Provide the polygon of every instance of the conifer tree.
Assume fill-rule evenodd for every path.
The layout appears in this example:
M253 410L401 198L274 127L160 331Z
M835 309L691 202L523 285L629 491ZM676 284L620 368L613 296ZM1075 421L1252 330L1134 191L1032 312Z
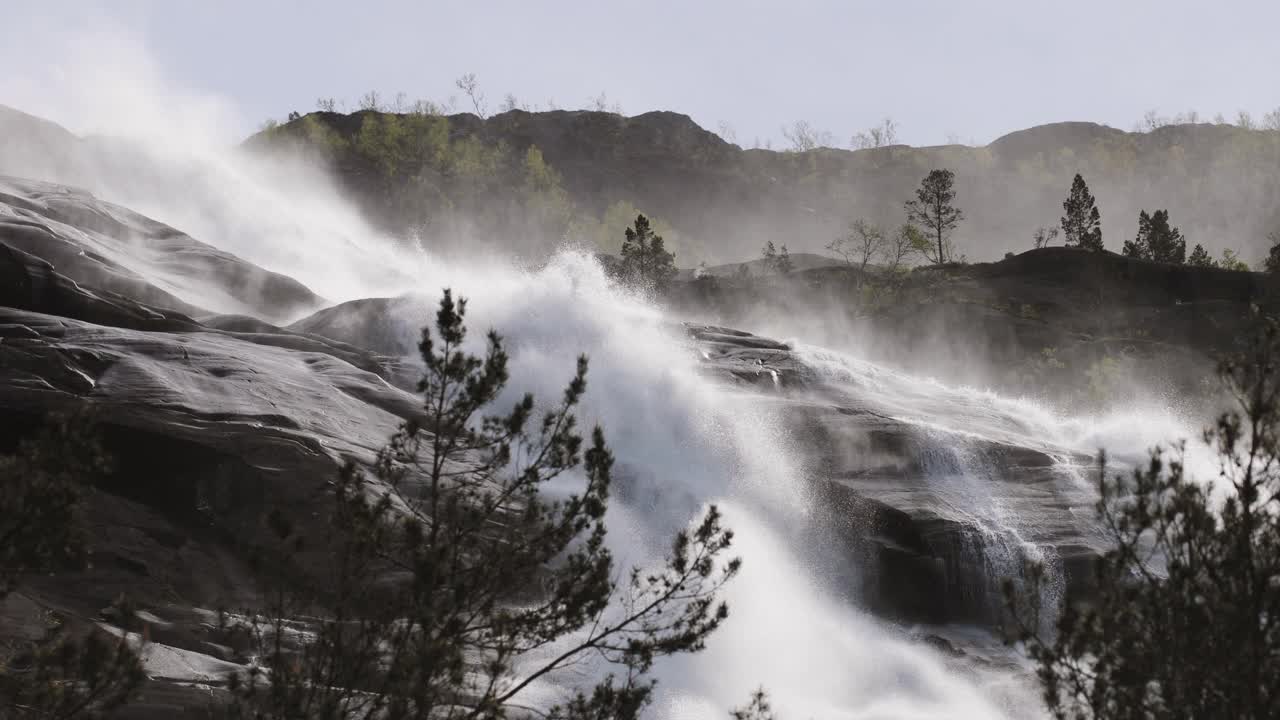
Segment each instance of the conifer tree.
M620 580L607 546L604 521L610 495L613 458L598 426L585 442L574 415L586 388L587 359L583 356L558 405L537 417L533 396L523 395L506 414L489 415L508 379L508 357L500 336L491 330L482 357L465 352L465 302L444 291L433 333L424 328L419 348L426 371L418 386L423 398L422 418L405 423L380 453L370 478L350 464L337 479L331 518L332 569L267 609L257 651L262 663L246 679L233 682L238 715L263 720L374 718L381 720L498 719L515 709L531 684L584 662L604 661L618 670L563 705L546 710L545 717L561 720L632 719L646 706L654 684L646 675L656 657L699 650L729 613L717 593L739 568L739 560L723 558L733 537L713 505L690 531L677 533L663 567L633 569ZM549 481L581 473L582 489L559 501L542 494ZM302 540L286 517L271 523L289 546ZM317 618L306 634L296 632L298 610Z
M1196 244L1187 260L1188 265L1200 267L1213 267L1215 264L1211 257L1201 244Z
M1167 210L1158 210L1150 215L1144 210L1140 211L1138 232L1134 240L1126 242L1122 253L1126 256L1166 263L1181 264L1185 262L1186 252L1186 239L1177 228L1170 225Z
M1088 250L1101 251L1103 247L1100 215L1094 199L1081 175L1076 173L1068 198L1063 204L1065 214L1061 219L1061 225L1066 244Z
M963 218L963 212L952 204L955 198L954 183L954 173L947 169L935 169L924 178L916 192L916 199L905 203L909 223L920 225L926 230L931 240L931 248L926 251L926 258L935 264L943 264L951 260L950 235Z
M636 217L633 226L625 229L625 238L621 251L621 271L624 279L630 284L652 292L662 293L677 273L674 261L674 254L666 251L663 238L654 231L647 217L641 214Z
M1112 548L1096 566L1096 595L1087 605L1063 607L1052 638L1042 632L1038 593L1044 570L1033 566L1029 591L1018 594L1009 582L1004 586L1020 641L1026 642L1051 713L1062 720L1178 720L1196 718L1248 718L1252 720L1280 717L1280 516L1276 506L1280 491L1280 326L1266 318L1239 355L1221 363L1220 375L1235 406L1204 432L1204 441L1217 453L1216 478L1190 478L1180 447L1173 454L1154 450L1148 463L1135 469L1129 477L1108 477L1105 460L1100 460L1098 516L1101 531Z

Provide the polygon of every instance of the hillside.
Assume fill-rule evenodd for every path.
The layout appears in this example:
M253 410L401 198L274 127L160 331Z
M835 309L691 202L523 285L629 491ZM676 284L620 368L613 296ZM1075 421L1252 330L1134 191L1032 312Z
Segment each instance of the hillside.
M863 279L855 270L839 265L796 270L789 276L763 275L757 266L745 280L730 267L714 268L710 277L678 283L669 299L674 308L690 317L783 337L798 337L953 384L993 388L1005 393L1051 399L1056 406L1092 411L1152 395L1189 397L1191 406L1213 394L1213 365L1249 332L1252 306L1271 314L1280 311L1280 289L1274 275L1167 264L1053 246L1021 253L998 262L919 268L890 284L876 272Z
M427 202L426 214L432 223L480 198L474 213L502 214L517 194L528 191L534 171L527 166L529 148L536 147L563 195L549 198L568 206L563 222L546 224L543 230L566 229L620 243L620 227L583 228L610 219L610 209L623 204L661 218L677 237L680 265L736 261L755 256L766 240L789 244L793 251L818 251L855 216L893 227L903 221L902 205L930 168L947 167L957 172L957 203L966 213L956 237L957 248L971 260L993 259L1029 247L1031 234L1038 226L1056 226L1073 174L1082 172L1099 201L1107 247L1116 250L1135 233L1139 209L1167 208L1192 243L1203 243L1215 256L1230 247L1252 262L1263 256L1267 233L1280 225L1280 133L1206 124L1170 126L1148 133L1130 133L1091 123L1057 123L1011 133L986 146L890 147L853 151L823 148L803 153L740 148L699 127L687 115L657 111L633 117L590 111L506 112L483 120L470 114L426 118L361 111L353 114L313 113L248 139L249 148L323 147L349 190L363 198L367 211L390 226L413 224L413 200L435 195L448 202ZM399 165L391 169L382 153L400 154ZM478 190L479 167L490 175ZM393 172L384 185L376 179L389 169Z

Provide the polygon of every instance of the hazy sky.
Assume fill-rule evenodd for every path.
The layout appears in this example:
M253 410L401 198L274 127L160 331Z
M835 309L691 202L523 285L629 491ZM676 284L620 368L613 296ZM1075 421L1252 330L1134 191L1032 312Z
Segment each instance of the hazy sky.
M883 0L879 2L615 1L393 2L338 0L184 2L180 0L83 2L5 0L0 102L52 117L75 130L114 129L130 117L102 107L140 76L173 99L164 104L217 109L205 123L228 141L250 132L266 118L314 109L318 96L355 100L368 89L444 101L459 94L452 81L464 73L475 73L492 109L510 92L526 104L576 108L603 92L629 115L662 108L687 113L710 130L728 122L741 145L781 139L780 127L801 118L833 134L837 145L888 114L897 120L904 143L939 144L951 137L983 144L1014 129L1060 120L1090 120L1128 129L1150 108L1169 114L1194 109L1204 117L1247 109L1257 117L1280 105L1280 0L1217 2L1095 0L970 2Z

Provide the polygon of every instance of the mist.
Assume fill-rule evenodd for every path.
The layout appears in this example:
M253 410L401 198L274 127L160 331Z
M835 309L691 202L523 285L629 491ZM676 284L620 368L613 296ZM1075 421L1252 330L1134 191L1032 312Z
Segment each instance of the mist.
M232 100L182 86L128 29L108 27L30 38L56 60L0 80L0 102L65 124L82 137L63 136L54 128L0 142L0 173L84 188L257 266L301 281L353 327L385 320L407 361L443 287L470 299L468 321L475 344L488 327L505 334L512 354L511 398L530 390L541 399L556 399L581 351L592 361L582 424L601 423L619 460L619 502L610 510L610 546L623 565L659 562L671 536L711 503L722 507L746 569L726 594L734 615L703 652L659 663L656 714L668 718L719 718L760 686L768 689L781 716L864 719L1042 718L1038 692L1022 658L984 629L960 622L944 628L880 619L858 603L871 571L854 566L820 526L825 508L811 488L838 465L846 479L866 480L873 460L859 450L863 437L817 449L810 428L791 422L798 408L866 407L908 431L925 469L911 481L938 502L940 519L973 529L972 562L1012 576L1027 557L1056 562L1032 502L999 477L1002 452L1011 447L1044 458L1046 484L1083 508L1091 502L1090 454L1110 447L1120 463L1138 463L1151 445L1182 435L1200 419L1152 392L1139 392L1151 402L1076 415L1038 399L1000 394L997 353L975 341L948 344L948 327L936 326L908 352L881 328L860 323L833 299L818 303L783 285L779 295L726 318L658 302L616 284L582 237L541 238L559 249L533 263L507 238L415 238L390 234L349 194L341 176L303 152L255 152L236 143L247 118ZM973 259L994 258L1028 238L1034 225L1053 224L1059 176L1064 195L1075 162L1057 157L1043 166L1054 178L1017 194L1024 170L991 147L753 155L719 144L753 182L774 171L825 178L858 175L849 187L804 183L732 206L705 202L697 172L659 189L660 180L634 185L641 207L657 206L682 234L702 239L708 259L745 260L769 237L794 237L792 250L816 250L853 215L890 224L921 170L937 160L958 166L969 223L955 241ZM729 322L784 342L809 381L784 397L773 385L730 385L708 376L682 322ZM1129 214L1181 192L1175 181L1136 190L1119 175L1098 183L1110 245L1129 232ZM1262 215L1204 219L1194 204L1176 205L1187 226L1217 246L1260 252ZM263 298L220 299L189 285L172 292L210 314L255 314ZM1228 163L1209 203L1234 195L1247 206L1262 195ZM555 700L608 668L589 667L537 688L542 697ZM934 633L967 638L977 662L964 662L920 640ZM387 318L371 318L362 299L400 297ZM161 271L122 252L119 260L140 275L156 279ZM582 203L597 213L618 197L605 188ZM1193 446L1193 466L1212 476L1210 459ZM991 586L968 590L991 612ZM1043 602L1061 604L1061 576ZM554 490L568 493L581 478L566 476ZM1165 142L1156 136L1131 141L1141 147ZM1226 133L1228 129L1196 128L1185 132ZM874 171L884 181L865 188Z

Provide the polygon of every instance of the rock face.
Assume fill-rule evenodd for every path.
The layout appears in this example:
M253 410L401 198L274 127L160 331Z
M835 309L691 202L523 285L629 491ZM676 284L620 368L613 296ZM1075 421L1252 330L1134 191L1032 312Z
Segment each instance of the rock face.
M206 315L214 313L250 314L269 319L291 318L320 306L324 301L292 278L270 272L196 240L179 231L114 204L98 200L87 192L48 183L0 177L0 240L10 247L37 255L56 265L59 273L76 282L191 315Z
M399 359L409 348L387 319L406 298L365 299L324 309L284 329L268 321L281 306L301 308L320 300L290 279L272 275L155 222L66 188L10 179L0 184L0 446L6 449L50 413L88 407L94 413L117 467L89 498L95 565L83 573L31 579L14 607L0 608L0 618L23 617L31 601L116 628L120 620L100 613L123 590L146 611L139 617L154 642L146 658L152 678L136 716L202 704L199 687L219 684L222 672L241 660L236 639L218 631L208 609L244 605L259 592L251 557L269 541L266 511L283 507L305 527L316 519L327 483L345 461L368 463L398 423L419 413L410 369ZM1078 471L1087 459L1055 442L1053 424L985 396L926 385L875 366L726 328L690 324L684 330L705 371L738 391L779 406L800 443L821 507L811 540L836 544L860 601L892 619L930 623L991 622L998 578L1014 573L1031 544L1045 548L1070 593L1086 592L1087 564L1099 549L1087 526L1074 520L1090 500ZM242 297L246 281L259 285L270 300L245 307L246 314L210 314L226 300ZM1 633L17 638L32 628L5 619Z
M798 271L786 278L758 274L744 281L727 270L715 278L676 283L671 300L685 314L735 326L777 328L835 348L859 341L859 355L953 384L1000 388L1007 395L1049 396L1063 404L1090 400L1079 396L1083 379L1114 368L1118 387L1101 387L1106 400L1132 387L1191 396L1202 393L1218 359L1249 329L1251 304L1280 312L1280 282L1271 274L1163 264L1060 246L1028 251L995 263L958 264L914 270L893 293L879 291L877 302L868 304L857 269L835 266Z
M1002 606L999 586L1002 578L1018 579L1025 557L1044 558L1059 583L1052 590L1074 598L1088 594L1093 560L1105 547L1089 521L1094 496L1087 473L1092 459L1059 441L1060 429L1032 407L977 392L950 389L839 355L794 349L786 344L723 328L690 325L689 332L703 356L707 370L742 388L781 403L816 485L820 533L850 549L849 565L864 604L885 616L911 622L995 624Z
M266 544L265 508L286 507L304 524L342 463L348 460L367 463L397 425L418 412L401 361L316 336L288 331L256 318L213 314L179 297L233 298L247 282L261 283L269 306L252 308L259 316L272 317L270 307L314 305L319 299L296 282L263 271L147 219L68 189L5 179L0 199L0 449L8 450L51 413L89 409L112 456L114 470L88 498L94 562L91 570L33 579L23 596L76 617L93 618L123 591L174 627L148 651L148 673L166 681L150 684L137 711L142 718L174 703L202 708L206 701L184 689L192 682L221 682L221 677L170 676L175 666L214 667L209 645L222 645L209 618L193 608L239 607L256 595L257 579L249 567L254 548ZM20 636L25 629L0 622L0 636Z

